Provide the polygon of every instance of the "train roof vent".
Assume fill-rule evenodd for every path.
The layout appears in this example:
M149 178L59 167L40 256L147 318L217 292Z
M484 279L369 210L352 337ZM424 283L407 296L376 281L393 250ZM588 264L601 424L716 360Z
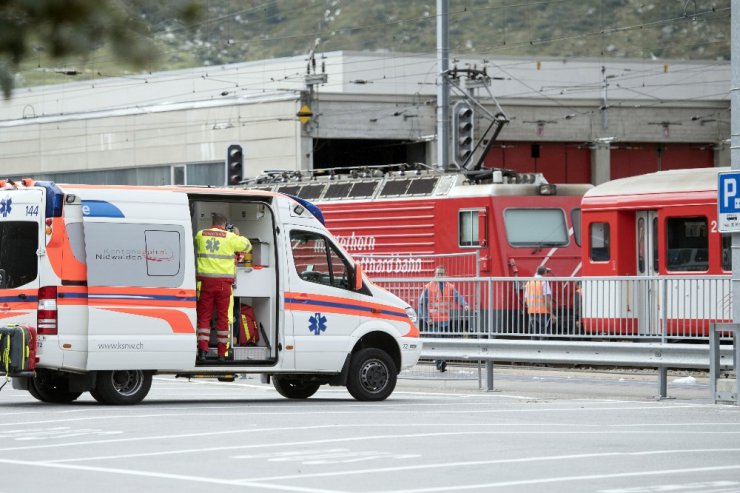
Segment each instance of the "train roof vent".
M250 190L265 191L272 191L273 187L274 186L248 186L246 187Z
M416 179L412 180L408 189L407 192L408 195L431 195L435 188L438 181L438 177L433 177L431 178L424 178Z
M348 194L352 186L352 184L348 182L343 182L341 183L333 183L329 184L323 198L326 199L338 199L345 198Z
M292 195L297 195L298 197L301 187L300 185L282 185L284 186L279 186L276 191L282 193Z
M304 199L313 200L318 199L321 195L325 187L325 184L309 184L302 187L300 191L297 195Z
M379 195L382 196L392 196L405 195L411 181L412 180L406 179L401 180L390 180L386 181Z
M379 182L375 181L365 181L361 182L355 182L349 192L348 196L352 198L367 198L373 196L378 186Z

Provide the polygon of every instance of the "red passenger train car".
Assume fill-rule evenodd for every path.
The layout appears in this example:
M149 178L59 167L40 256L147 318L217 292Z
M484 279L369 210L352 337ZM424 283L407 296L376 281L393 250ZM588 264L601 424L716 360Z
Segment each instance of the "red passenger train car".
M705 337L711 322L726 322L732 319L730 302L731 236L719 232L717 226L717 195L718 173L729 168L702 168L665 171L615 180L595 187L586 193L582 202L583 246L582 250L583 274L581 324L585 332L618 335L666 335L672 337ZM624 276L632 277L613 282L609 279Z
M432 278L437 264L445 265L448 277L479 277L490 278L532 276L539 265L546 264L554 276L569 277L578 275L580 270L580 200L591 185L557 185L548 183L543 175L496 170L489 173L485 179L472 179L462 173L451 172L445 173L427 169L397 169L389 171L369 168L362 170L338 170L307 178L276 172L280 181L270 189L310 200L320 208L326 219L326 225L342 246L360 262L368 276L375 279ZM514 284L504 282L491 293L483 293L476 284L459 282L458 287L471 306L483 311L490 309L508 313L521 310L521 294L511 289ZM406 286L384 285L416 307L422 283ZM264 182L247 185L251 188L265 186ZM477 320L486 320L485 313L478 313Z

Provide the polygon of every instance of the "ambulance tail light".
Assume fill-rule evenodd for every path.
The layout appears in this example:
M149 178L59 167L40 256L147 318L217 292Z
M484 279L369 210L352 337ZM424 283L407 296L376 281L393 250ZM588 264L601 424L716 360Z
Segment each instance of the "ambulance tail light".
M56 335L58 331L57 316L57 290L56 286L48 286L39 288L38 297L37 324L37 331L39 335Z

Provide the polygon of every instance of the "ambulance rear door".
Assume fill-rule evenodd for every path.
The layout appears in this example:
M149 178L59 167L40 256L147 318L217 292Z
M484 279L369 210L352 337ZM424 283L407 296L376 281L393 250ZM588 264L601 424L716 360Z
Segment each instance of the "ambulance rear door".
M185 194L170 191L89 189L81 191L88 283L88 370L129 369L174 370L193 367L195 363L196 342L195 327L195 307L196 303L193 246L188 200Z
M39 274L39 257L45 250L45 233L41 226L44 219L44 192L39 189L25 189L21 190L0 190L0 326L11 322L37 326L38 290L40 285Z

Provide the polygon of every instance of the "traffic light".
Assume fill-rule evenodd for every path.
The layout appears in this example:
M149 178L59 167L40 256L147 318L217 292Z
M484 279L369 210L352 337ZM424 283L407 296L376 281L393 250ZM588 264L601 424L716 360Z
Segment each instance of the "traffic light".
M465 101L459 101L453 107L453 160L458 166L463 167L465 163L469 160L472 154L474 146L474 113L472 107Z
M226 158L226 177L227 185L237 185L243 180L243 156L242 145L234 144L228 147Z

